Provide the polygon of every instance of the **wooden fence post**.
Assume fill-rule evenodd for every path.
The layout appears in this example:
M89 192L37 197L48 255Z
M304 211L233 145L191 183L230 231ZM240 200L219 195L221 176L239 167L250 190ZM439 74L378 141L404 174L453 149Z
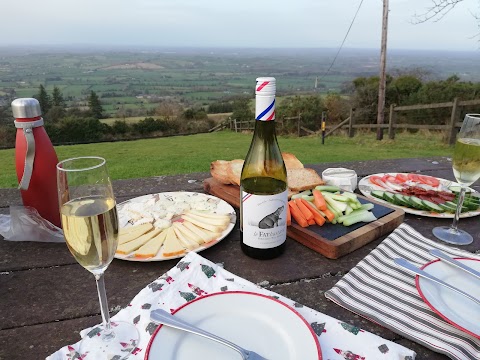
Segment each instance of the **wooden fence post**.
M354 121L354 112L352 108L350 109L349 126L348 131L348 135L350 138L354 137L354 127L353 129Z
M390 105L389 124L389 138L393 140L395 137L395 117L394 108L394 104L392 104Z
M301 116L299 112L298 114L297 127L298 137L301 137Z
M458 103L458 98L456 97L453 102L451 117L450 122L448 137L448 144L450 145L454 145L456 140L456 122L459 121L458 116L459 118Z

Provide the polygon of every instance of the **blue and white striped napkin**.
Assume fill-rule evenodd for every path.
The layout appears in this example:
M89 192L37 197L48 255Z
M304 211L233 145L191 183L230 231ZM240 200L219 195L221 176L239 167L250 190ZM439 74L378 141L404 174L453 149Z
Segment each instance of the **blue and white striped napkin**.
M437 352L442 353L454 359L467 359L476 360L480 359L480 339L461 331L444 320L434 312L430 308L421 298L416 288L414 275L402 270L392 260L397 257L403 257L419 267L437 258L428 253L433 248L439 249L451 256L458 257L480 258L471 253L440 244L426 238L406 224L402 224L375 249L361 261L331 289L324 293L326 297L341 306Z

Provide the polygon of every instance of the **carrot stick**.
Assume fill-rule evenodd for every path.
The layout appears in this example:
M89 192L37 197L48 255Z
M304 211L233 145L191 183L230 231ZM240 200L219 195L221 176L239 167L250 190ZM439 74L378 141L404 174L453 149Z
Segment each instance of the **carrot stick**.
M322 210L322 211L326 216L329 222L332 222L335 217L335 214L329 210L327 208L326 210Z
M318 209L316 209L315 205L310 203L310 202L303 199L302 199L304 203L311 211L314 217L315 223L320 226L322 226L326 221L324 217L319 213Z
M322 194L319 190L314 189L312 192L314 197L314 203L317 208L323 211L327 209L326 201L325 200Z
M301 198L298 198L294 200L296 204L302 213L305 219L308 221L312 219L313 219L313 215L309 209L302 203Z
M312 219L311 219L307 221L308 223L308 225L315 225L316 223L313 217Z
M286 218L286 222L287 226L290 226L291 224L291 217L290 206L287 206L286 212L287 212Z
M296 222L302 227L306 227L308 226L308 222L307 221L304 217L302 213L298 207L292 199L288 204L289 204L291 215Z

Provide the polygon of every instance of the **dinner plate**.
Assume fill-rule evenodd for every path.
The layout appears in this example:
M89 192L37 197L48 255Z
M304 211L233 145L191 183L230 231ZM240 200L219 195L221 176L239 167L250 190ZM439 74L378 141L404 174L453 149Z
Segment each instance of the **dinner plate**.
M420 295L428 306L436 313L445 320L457 328L475 337L480 338L480 305L457 293L441 285L422 277L416 276L416 286ZM460 289L477 298L480 298L480 279L456 267L439 260L434 260L424 265L422 269L434 276ZM480 272L480 260L468 258L457 258L455 259Z
M255 293L238 291L209 294L187 303L175 311L174 315L201 328L235 343L244 348L252 350L269 359L282 360L300 359L305 360L321 360L322 356L318 338L310 326L302 316L292 308L272 297ZM237 352L225 346L208 339L166 326L160 325L153 335L146 350L145 360L167 359L172 360L209 359L236 360L241 358Z
M211 241L196 248L190 251L199 252L209 248L215 245L225 238L234 228L236 221L236 212L232 206L220 198L210 195L194 192L181 192L165 192L145 195L128 200L117 205L119 221L119 227L122 228L132 226L136 223L132 219L130 212L126 211L127 208L132 206L137 209L142 209L147 210L164 201L168 201L173 207L177 203L191 202L192 209L201 210L207 210L219 214L226 214L230 216L230 222L226 228L217 239ZM156 256L149 258L137 258L130 254L125 255L115 254L115 258L123 260L145 262L168 260L185 256L185 254L176 255L167 257L162 255L160 250ZM158 220L158 217L153 216L154 220ZM153 215L157 214L153 211Z
M374 184L369 181L370 177L375 176L383 177L386 173L379 173L367 176L361 179L358 184L358 188L361 193L365 196L374 200L388 204L388 205L403 209L407 213L423 216L429 217L440 218L452 218L453 220L454 214L452 213L437 213L423 210L419 210L408 207L393 204L382 199L377 198L371 195L371 192L374 190L389 191ZM440 187L445 188L445 189L451 186L461 186L457 183L449 180L433 177L440 181ZM480 209L475 211L470 211L461 213L460 218L464 218L476 216L480 214ZM406 173L387 173L393 176L395 176L398 174L403 174L408 175ZM470 188L466 188L473 192L476 190Z

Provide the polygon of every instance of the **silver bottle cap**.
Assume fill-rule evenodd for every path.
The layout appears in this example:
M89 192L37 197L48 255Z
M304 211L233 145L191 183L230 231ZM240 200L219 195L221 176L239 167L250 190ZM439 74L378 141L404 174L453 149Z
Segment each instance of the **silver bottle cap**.
M40 105L37 99L31 98L19 98L14 100L11 104L11 106L14 118L32 118L37 117L42 115Z

